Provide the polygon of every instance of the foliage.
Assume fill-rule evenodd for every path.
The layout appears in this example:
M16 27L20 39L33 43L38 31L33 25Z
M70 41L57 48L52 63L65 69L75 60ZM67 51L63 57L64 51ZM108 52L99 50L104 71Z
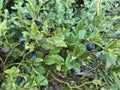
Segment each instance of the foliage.
M106 90L110 89L112 90L116 90L120 89L120 68L119 70L120 64L120 35L119 37L120 31L120 15L119 17L120 11L118 8L120 4L119 0L91 0L84 0L84 2L81 0L0 0L0 62L0 83L2 90L23 90L21 89L30 90L52 90L58 88L61 90L69 90L76 89L87 90L88 88L91 90L96 89ZM20 83L16 83L16 79L21 76ZM92 43L92 48L91 46L89 51L87 45ZM72 70L75 72L70 72Z

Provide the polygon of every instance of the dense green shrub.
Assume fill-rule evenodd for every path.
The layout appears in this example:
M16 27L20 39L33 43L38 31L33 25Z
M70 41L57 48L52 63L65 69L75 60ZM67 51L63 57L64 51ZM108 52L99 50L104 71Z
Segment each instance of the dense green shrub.
M74 89L83 90L95 90L99 89L104 90L116 90L120 89L120 73L119 75L120 67L120 35L120 11L118 8L120 4L119 0L84 0L85 1L79 0L0 0L0 85L3 90L23 90L21 89L30 90L52 90L56 88L60 90L70 90Z

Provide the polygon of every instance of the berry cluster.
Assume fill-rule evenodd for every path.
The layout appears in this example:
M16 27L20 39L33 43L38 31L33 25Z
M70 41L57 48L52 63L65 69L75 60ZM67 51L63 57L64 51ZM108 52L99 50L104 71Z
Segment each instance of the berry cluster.
M34 20L35 24L38 26L41 24L40 21L36 20ZM32 20L33 19L31 15L28 15L27 18L28 20Z

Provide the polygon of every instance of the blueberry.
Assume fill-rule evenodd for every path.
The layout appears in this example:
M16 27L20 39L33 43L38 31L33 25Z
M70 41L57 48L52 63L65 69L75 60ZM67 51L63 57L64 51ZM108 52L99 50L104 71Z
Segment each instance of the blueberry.
M24 44L24 40L20 39L19 42L20 44Z
M30 15L28 15L27 18L28 20L32 20L32 16Z
M35 20L35 24L38 26L41 24L40 21Z
M36 54L33 54L32 59L36 60L35 59L37 58Z
M75 73L77 71L73 68L69 70L72 72L70 73Z
M93 49L93 45L94 44L90 43L88 44L87 45L87 50L90 51Z
M17 83L21 83L22 81L22 77L20 76L18 76L16 80Z

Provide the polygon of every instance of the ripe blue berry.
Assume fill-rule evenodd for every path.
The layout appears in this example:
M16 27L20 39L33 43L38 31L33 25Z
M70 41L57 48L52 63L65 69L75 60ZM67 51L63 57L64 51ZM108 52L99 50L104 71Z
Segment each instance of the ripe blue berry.
M41 24L40 21L35 20L35 24L38 26Z
M87 45L87 50L90 51L93 49L93 45L94 44L90 43L88 44Z
M22 77L20 76L18 76L16 80L17 83L21 83L22 81Z
M69 70L72 72L70 73L75 73L77 71L73 68Z
M28 15L27 18L28 20L32 20L32 16L30 15Z
M24 40L20 39L19 42L20 44L24 44Z
M35 59L37 58L36 54L33 54L32 59L36 60Z

